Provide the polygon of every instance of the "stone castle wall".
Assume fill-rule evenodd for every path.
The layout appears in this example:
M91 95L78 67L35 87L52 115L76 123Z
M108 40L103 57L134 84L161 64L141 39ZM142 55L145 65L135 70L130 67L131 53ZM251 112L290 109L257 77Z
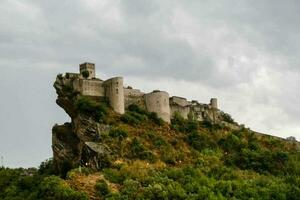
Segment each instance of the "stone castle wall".
M163 91L155 91L146 94L137 89L134 89L130 87L124 88L123 79L122 77L116 77L103 81L95 77L95 65L92 63L84 63L80 65L80 74L72 73L66 73L67 80L73 80L73 86L76 91L85 96L104 97L108 99L109 103L114 111L118 113L123 114L128 106L132 104L136 104L150 112L154 112L166 122L169 122L176 112L186 119L190 116L199 121L208 120L215 122L220 120L220 113L218 109L217 98L212 98L209 104L201 104L196 101L191 102L184 98L175 96L170 98L168 93ZM88 71L90 76L86 77L82 76L83 71Z
M137 89L128 88L124 88L124 99L125 107L126 109L129 105L134 104L138 105L142 108L146 109L146 107L144 97L145 93L144 93Z
M83 95L88 96L95 96L104 97L105 95L105 90L103 85L103 81L95 79L89 79L91 80L85 79L76 79L73 84L74 88L78 91Z

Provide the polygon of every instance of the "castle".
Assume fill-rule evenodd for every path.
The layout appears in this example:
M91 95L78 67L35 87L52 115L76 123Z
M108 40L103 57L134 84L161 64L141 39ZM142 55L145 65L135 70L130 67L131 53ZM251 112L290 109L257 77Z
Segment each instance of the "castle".
M199 121L208 120L214 122L220 121L220 112L216 98L212 98L209 104L202 104L196 101L188 101L184 98L175 96L169 97L168 93L164 91L155 90L149 93L145 93L131 87L124 87L123 78L121 77L115 77L104 81L96 77L95 64L91 63L84 63L79 65L80 73L66 73L66 78L73 79L73 88L82 95L87 96L101 97L106 98L114 111L120 114L124 114L127 107L131 104L136 104L150 112L154 112L168 124L176 112L184 118L192 117Z

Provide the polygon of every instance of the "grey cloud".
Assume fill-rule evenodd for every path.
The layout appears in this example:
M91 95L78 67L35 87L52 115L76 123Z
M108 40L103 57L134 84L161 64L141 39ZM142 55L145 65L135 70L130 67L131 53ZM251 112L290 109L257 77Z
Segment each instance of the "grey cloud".
M78 64L85 61L95 62L99 73L107 76L116 75L135 77L141 79L141 89L151 79L163 84L169 84L161 80L174 80L172 88L176 88L178 84L187 83L187 88L195 87L203 92L195 97L202 99L209 95L219 96L228 102L223 102L224 109L235 116L263 131L277 123L281 131L289 126L294 127L293 133L300 131L300 127L296 125L300 117L298 85L300 81L299 72L300 32L298 16L300 3L295 0L282 1L276 0L249 1L244 0L234 1L225 0L199 1L170 1L149 0L91 1L77 0L71 1L5 0L1 2L0 13L0 74L5 77L1 80L0 88L4 97L0 105L12 105L1 108L0 119L0 151L14 158L25 157L27 165L38 163L42 157L51 156L50 145L50 130L53 123L66 120L63 112L54 104L55 94L51 85L56 73L68 71L77 71ZM39 159L30 158L26 153L17 156L18 146L22 146ZM34 153L34 147L28 145L34 140L41 148L44 154ZM258 122L251 108L262 109ZM16 166L23 162L11 159L11 165ZM17 141L18 137L25 141L27 138L23 135L28 135L28 142ZM36 116L46 116L38 122ZM281 113L285 118L275 117ZM19 127L14 127L14 122L18 122ZM13 153L7 150L12 148L16 150ZM280 124L280 120L286 120L284 124ZM267 74L261 74L264 68ZM190 94L188 91L178 93ZM243 109L244 102L248 107Z

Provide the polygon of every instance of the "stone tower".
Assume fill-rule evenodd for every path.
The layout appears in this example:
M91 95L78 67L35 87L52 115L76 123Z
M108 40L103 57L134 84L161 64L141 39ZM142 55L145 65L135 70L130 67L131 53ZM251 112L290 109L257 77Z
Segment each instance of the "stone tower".
M105 81L105 95L109 100L109 102L114 111L120 114L124 114L125 113L125 109L124 107L125 103L124 102L124 93L123 78L121 77L114 77L116 78L112 78Z
M170 112L169 99L169 95L167 92L161 91L154 91L150 93L149 93L144 96L145 98L146 107L149 112L153 112L157 113L158 117L162 118L165 121L169 123L170 123L170 119L171 115Z
M218 108L217 98L211 98L210 103L211 107L215 109L219 109Z
M85 77L83 75L87 70L88 74L88 77L85 78L90 79L94 79L96 75L95 74L95 64L86 62L87 63L80 64L80 72L81 78Z

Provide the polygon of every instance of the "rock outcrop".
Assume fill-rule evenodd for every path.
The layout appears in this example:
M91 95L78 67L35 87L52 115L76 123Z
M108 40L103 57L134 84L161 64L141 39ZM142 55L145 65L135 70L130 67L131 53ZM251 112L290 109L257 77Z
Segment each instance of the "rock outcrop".
M88 114L80 113L75 105L80 95L73 90L73 82L72 78L63 77L62 75L58 75L54 85L54 87L58 96L56 101L58 105L64 109L66 113L70 116L72 122L61 125L55 125L52 130L52 139L53 159L56 166L59 171L63 171L67 168L75 167L79 165L86 166L97 169L109 165L108 158L110 155L110 149L105 144L101 143L101 136L110 130L110 126L99 122Z

